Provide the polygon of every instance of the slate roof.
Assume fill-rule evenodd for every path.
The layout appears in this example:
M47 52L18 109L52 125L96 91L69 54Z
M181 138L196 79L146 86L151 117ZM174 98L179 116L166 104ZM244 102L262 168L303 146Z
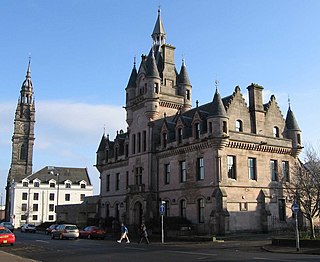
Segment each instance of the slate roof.
M286 122L286 127L288 130L292 130L301 131L296 120L294 115L292 111L290 105L287 113L285 124Z
M187 71L184 61L181 66L181 68L179 76L179 83L182 84L191 85Z
M135 64L134 65L134 66L131 73L128 83L126 88L135 88L136 86L137 72Z
M82 181L86 181L87 185L91 185L91 182L86 168L82 168L60 167L51 167L47 166L27 177L30 181L34 181L32 180L38 179L43 183L48 183L53 178L56 182L58 179L56 174L58 173L59 175L59 184L64 183L64 181L69 180L73 183L78 183Z

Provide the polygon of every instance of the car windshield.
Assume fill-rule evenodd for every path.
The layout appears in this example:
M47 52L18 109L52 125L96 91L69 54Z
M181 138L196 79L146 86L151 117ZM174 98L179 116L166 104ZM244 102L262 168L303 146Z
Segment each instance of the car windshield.
M0 228L0 234L4 234L11 233L11 231L9 229L5 228Z
M78 228L75 226L66 226L65 229L70 230L74 230Z

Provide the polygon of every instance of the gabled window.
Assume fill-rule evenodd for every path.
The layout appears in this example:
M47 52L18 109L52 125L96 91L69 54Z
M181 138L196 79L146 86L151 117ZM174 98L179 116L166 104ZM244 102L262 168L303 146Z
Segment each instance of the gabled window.
M236 131L239 132L243 132L243 125L241 120L236 120Z
M273 136L275 137L279 137L279 128L276 126L274 126L273 129Z
M40 185L41 184L37 181L35 182L34 183L34 187L39 187Z
M178 140L177 138L178 144L180 144L182 143L183 136L183 132L182 128L178 128L177 132L177 136Z
M71 183L66 183L65 186L65 188L71 188Z
M86 184L85 183L81 183L80 188L85 189L86 188Z
M194 130L195 134L194 132L195 138L195 139L199 139L200 137L200 123L195 123L194 128Z
M23 182L23 187L28 187L28 182Z
M163 148L166 148L167 146L167 138L168 140L167 134L165 131L162 135L163 143Z
M51 188L55 188L55 186L56 184L52 182L49 184L50 189Z

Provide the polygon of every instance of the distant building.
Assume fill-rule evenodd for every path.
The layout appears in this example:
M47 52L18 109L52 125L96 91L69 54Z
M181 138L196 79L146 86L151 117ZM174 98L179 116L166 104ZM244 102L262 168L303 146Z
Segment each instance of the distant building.
M98 149L96 166L100 173L100 216L105 219L112 217L129 225L136 226L159 218L159 204L165 201L165 216L177 216L184 217L191 221L196 232L202 233L223 234L240 231L267 231L286 226L288 219L292 216L290 200L283 193L280 178L290 179L292 167L302 149L301 142L301 132L290 106L285 120L273 95L267 103L263 102L263 87L253 83L247 87L249 94L249 104L247 105L240 88L236 87L231 95L221 98L218 84L208 103L201 105L196 101L196 107L192 108L192 86L183 60L180 71L176 69L174 58L175 47L166 43L166 35L159 10L157 20L152 34L153 44L148 55L143 55L138 70L134 64L126 89L127 130L118 132L114 140L110 140L109 136L103 135Z
M26 78L23 83L21 88L20 95L15 115L14 124L14 131L12 139L12 158L11 165L7 180L6 193L6 210L5 219L13 223L17 227L24 223L33 223L37 225L49 221L53 222L60 219L56 217L56 206L67 204L78 204L82 203L85 197L93 195L93 188L86 168L52 167L46 167L32 174L32 163L34 139L35 109L35 105L33 97L33 87L30 72L30 60L29 62Z

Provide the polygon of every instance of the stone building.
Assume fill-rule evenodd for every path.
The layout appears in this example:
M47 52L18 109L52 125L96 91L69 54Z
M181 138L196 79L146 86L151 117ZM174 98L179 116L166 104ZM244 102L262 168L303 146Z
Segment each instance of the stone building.
M68 204L79 204L83 202L86 197L93 195L93 188L86 168L46 167L34 173L32 172L33 160L33 156L35 117L35 103L33 97L33 85L31 80L30 67L30 61L29 61L26 78L23 82L16 110L14 122L14 131L12 139L12 156L11 165L7 179L6 194L6 206L5 217L6 221L11 221L15 227L19 227L24 223L33 223L38 225L44 222L53 222L59 220L56 214L56 206Z
M247 88L249 95L248 105L239 87L235 87L233 93L229 96L221 98L218 89L218 82L211 102L201 105L196 101L196 107L192 108L192 87L184 60L178 72L174 59L175 46L166 43L166 35L159 10L152 36L153 44L148 55L142 55L139 67L134 64L126 89L126 112L127 132L120 130L113 141L107 136L103 135L98 149L96 166L100 173L101 183L101 199L100 214L102 218L112 217L133 226L159 217L159 204L165 201L165 216L175 216L184 217L191 221L196 232L222 234L240 231L269 231L286 225L288 220L292 216L290 199L283 195L281 179L290 179L290 170L301 151L301 133L290 106L285 120L273 95L267 103L263 103L263 87L256 84L250 84Z

